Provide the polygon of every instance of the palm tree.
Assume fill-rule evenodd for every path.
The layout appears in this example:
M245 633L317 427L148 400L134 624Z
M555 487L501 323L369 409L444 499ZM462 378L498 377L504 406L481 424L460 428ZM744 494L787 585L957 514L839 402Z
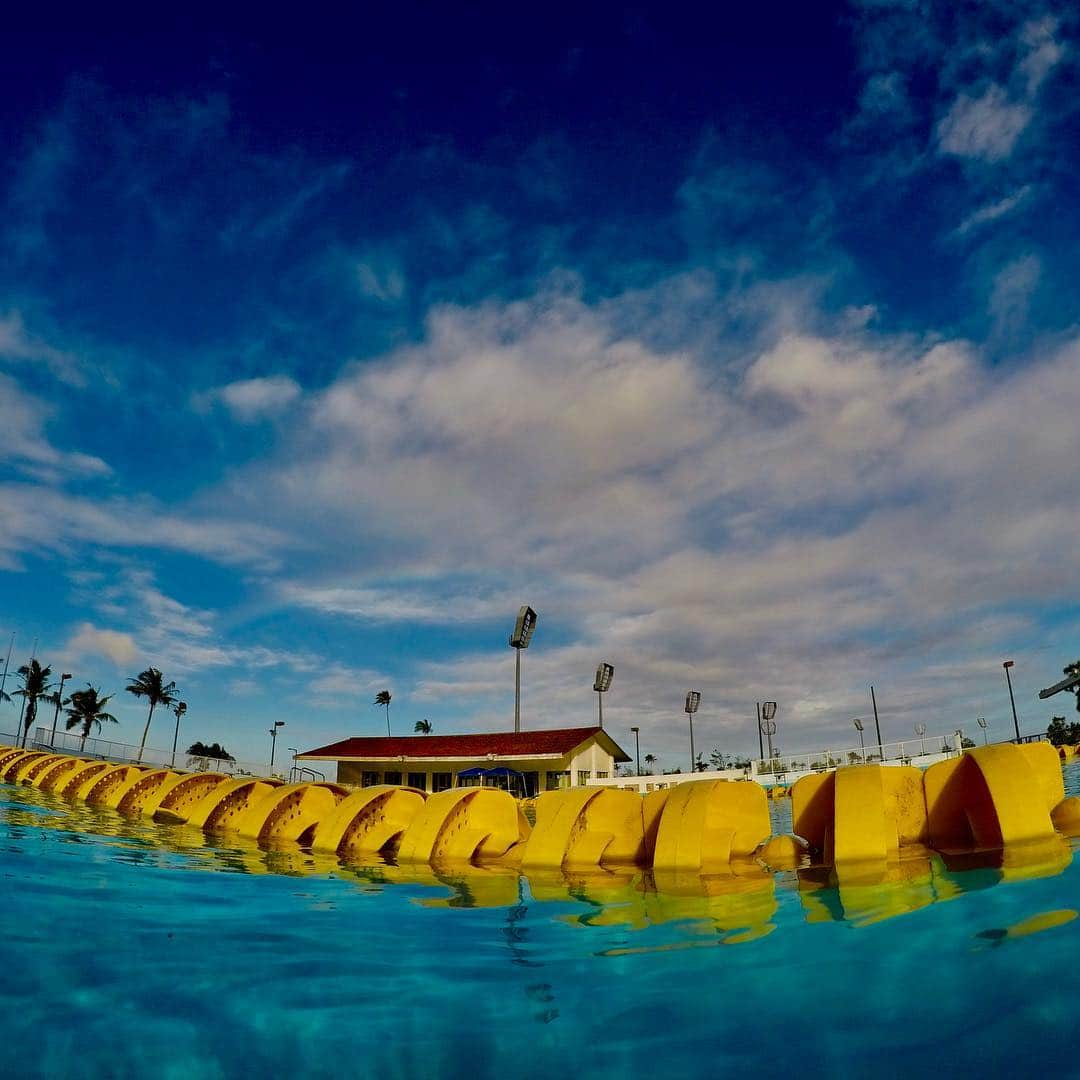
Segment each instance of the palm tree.
M176 704L179 694L173 681L166 683L161 671L153 667L149 667L132 680L125 689L137 697L146 697L149 702L149 712L140 744L137 762L141 761L154 710L158 704L171 708Z
M15 691L16 695L24 698L23 730L20 737L20 745L25 746L27 734L36 718L38 700L49 692L49 679L51 675L51 666L42 667L37 659L31 659L28 665L21 666L17 673L23 683L22 689Z
M414 733L431 734L433 730L433 726L429 719L423 719L416 722L414 726Z
M656 756L650 753L648 753L644 756L643 760L645 764L650 770L657 760Z
M100 697L100 690L87 683L87 689L73 692L69 699L69 706L65 711L67 718L66 731L82 725L80 750L84 749L86 740L94 726L100 729L103 722L118 722L114 716L104 710L112 695Z
M391 734L389 715L389 708L392 698L390 691L386 690L380 690L377 694L373 703L376 706L384 706L386 710L387 731L389 737Z
M172 710L176 718L176 723L174 731L174 740L171 761L171 765L175 765L176 748L178 737L180 722L188 708L187 703L183 701L179 701L173 706Z

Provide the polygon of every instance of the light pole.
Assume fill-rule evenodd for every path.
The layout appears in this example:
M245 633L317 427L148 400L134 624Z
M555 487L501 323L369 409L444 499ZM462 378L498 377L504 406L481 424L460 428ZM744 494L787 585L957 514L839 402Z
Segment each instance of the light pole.
M695 773L695 767L696 760L694 750L693 721L693 716L698 709L701 697L701 693L697 691L689 691L686 696L685 701L684 710L688 717L689 722L691 775Z
M920 753L925 755L925 744L923 736L925 735L927 729L926 724L922 722L919 722L914 725L915 734L920 738Z
M757 728L759 739L759 759L764 761L764 751L763 740L762 723L761 702L756 702L757 716Z
M1014 666L1014 660L1008 660L1003 662L1003 667L1006 675L1016 735L1016 742L1019 743L1021 738L1020 734L1017 714L1011 681L1010 668Z
M614 669L611 664L602 661L597 668L593 689L597 692L599 728L603 729L603 717L602 704L603 694L609 690L613 679Z
M874 686L870 685L870 691L874 716L875 728L877 736L879 753L878 755L879 761L884 761L884 756L882 744L882 740L875 695Z
M2 678L0 678L0 703L4 700L5 695L4 692L6 685L6 681L8 674L11 655L15 640L15 632L13 631L10 640L4 667Z
M269 731L272 738L272 746L270 762L270 769L272 774L276 744L276 739L279 728L285 726L285 722L279 720L274 722L273 727Z
M981 716L977 717L977 725L983 730L984 738L984 745L987 745L987 722L985 716Z
M61 707L63 688L65 681L73 677L71 673L62 673L57 691L55 708L50 740L50 747L54 747L59 712Z
M175 761L180 721L182 717L186 712L188 707L186 702L179 701L173 709L176 719L174 730L174 741L172 750L171 767L175 767Z
M293 759L293 764L290 770L290 782L292 782L297 768L295 762L296 756L298 752L298 748L292 747L287 747L287 750L291 752Z
M530 641L536 625L537 615L533 609L527 605L522 605L519 610L513 633L509 640L510 647L514 648L516 656L515 667L515 733L520 732L520 691L521 651L528 647Z
M639 727L635 726L630 728L635 737L635 743L636 773L639 778L641 776L640 757Z
M865 754L864 727L862 721L860 718L853 719L853 724L858 732L860 738L861 754L864 765L865 763Z

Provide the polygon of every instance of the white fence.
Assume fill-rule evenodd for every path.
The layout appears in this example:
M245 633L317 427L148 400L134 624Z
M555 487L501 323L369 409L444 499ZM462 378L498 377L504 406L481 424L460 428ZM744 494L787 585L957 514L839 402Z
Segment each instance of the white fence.
M836 750L811 751L750 762L748 767L706 771L622 777L588 781L589 786L604 786L626 788L643 792L663 789L692 780L722 779L727 780L754 780L767 787L777 784L788 785L803 776L832 770L844 764L878 763L888 766L913 765L922 768L962 753L963 733L957 731L946 735L927 736L901 742Z
M273 771L267 763L235 761L190 755L178 748L176 752L147 747L140 754L138 745L97 738L89 737L84 742L80 735L57 731L54 736L49 728L37 727L26 748L102 759L119 762L137 762L189 771L203 772L212 771L234 776L284 776L292 762L288 759L283 763L276 763Z
M836 750L827 749L806 751L791 755L776 755L772 758L751 763L752 775L763 780L773 777L779 779L793 773L800 774L826 771L842 765L868 763L925 765L949 757L957 756L962 751L963 731L955 731L948 734L928 735L910 740L879 745L863 745Z

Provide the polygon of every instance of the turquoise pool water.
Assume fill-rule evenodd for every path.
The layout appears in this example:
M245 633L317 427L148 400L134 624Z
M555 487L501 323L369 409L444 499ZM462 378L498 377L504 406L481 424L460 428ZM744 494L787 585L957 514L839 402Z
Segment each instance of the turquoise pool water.
M733 1070L782 1072L791 1076L1078 1075L1074 1003L1080 999L1080 918L1020 937L1006 932L1035 917L1080 906L1080 862L1074 858L1058 872L1009 882L1001 869L949 870L940 860L891 887L838 890L817 874L710 881L708 895L655 893L645 875L531 882L501 872L412 882L394 866L345 867L300 853L213 845L191 830L134 822L30 789L0 785L0 854L5 916L0 1004L5 1075L63 1077L385 1076L390 1077L710 1076ZM1066 774L1069 793L1080 792L1078 769Z

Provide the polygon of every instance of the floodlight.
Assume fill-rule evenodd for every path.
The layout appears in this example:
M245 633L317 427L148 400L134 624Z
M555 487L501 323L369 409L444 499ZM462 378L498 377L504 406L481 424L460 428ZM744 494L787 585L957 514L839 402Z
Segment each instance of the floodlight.
M693 714L697 712L701 697L701 693L697 691L689 691L686 696L684 710L688 714Z
M597 668L593 689L601 694L609 690L613 679L614 670L613 665L602 661Z
M521 649L527 648L536 625L537 614L529 605L522 605L519 610L513 633L509 640L509 645L514 648Z
M767 701L762 704L762 718L765 720L772 720L775 716L777 709L777 703L774 701Z
M979 727L985 730L987 727L987 722L985 717L979 716L977 719L977 723Z
M515 721L514 728L515 732L520 732L520 681L521 651L528 647L536 624L537 616L536 612L528 605L522 605L519 610L514 630L509 640L509 646L515 649Z
M927 728L926 724L922 722L914 724L914 729L917 735L921 736L925 735Z
M853 719L853 723L857 731L861 733L864 731L864 727L862 721L858 718Z

